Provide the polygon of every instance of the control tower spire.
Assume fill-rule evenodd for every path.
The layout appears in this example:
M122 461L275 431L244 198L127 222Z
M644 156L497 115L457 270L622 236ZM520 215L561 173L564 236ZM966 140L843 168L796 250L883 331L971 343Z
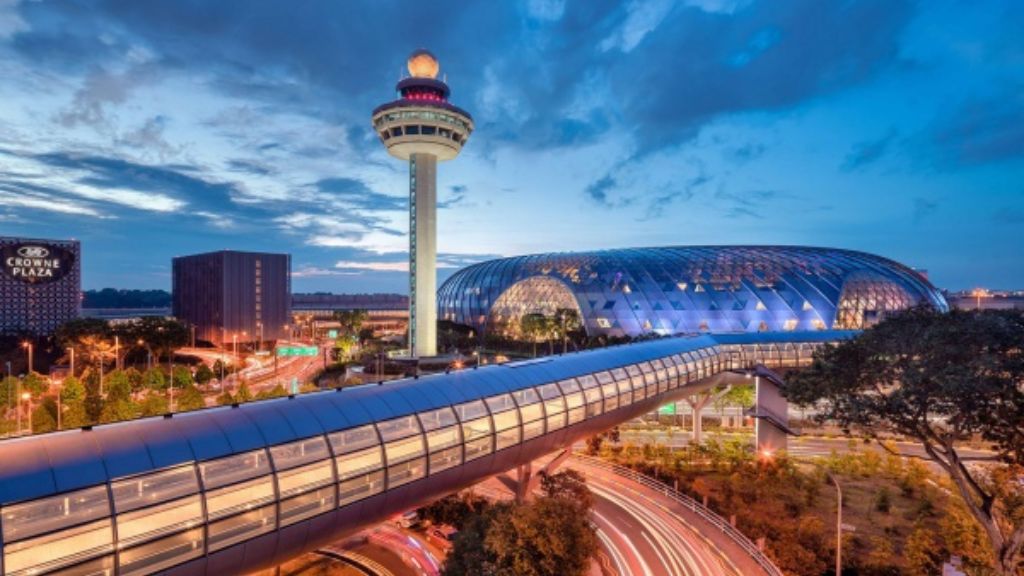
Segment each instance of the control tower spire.
M409 352L412 357L428 357L437 355L436 205L436 162L455 158L473 130L473 121L470 114L448 102L450 91L448 85L437 78L440 69L438 61L430 52L421 49L412 53L407 62L409 76L399 81L396 87L399 99L375 108L372 115L372 124L388 152L393 156L409 163L410 234L409 238L410 300L409 335Z

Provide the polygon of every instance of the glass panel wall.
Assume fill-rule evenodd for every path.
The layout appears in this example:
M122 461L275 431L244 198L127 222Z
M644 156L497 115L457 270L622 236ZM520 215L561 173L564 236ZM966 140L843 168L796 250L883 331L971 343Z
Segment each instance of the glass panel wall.
M600 372L595 374L596 379L600 383L602 392L604 399L604 413L618 408L618 390L614 379L610 373L606 372Z
M201 527L182 532L123 551L119 552L119 573L123 576L137 576L151 574L165 568L179 564L203 554L203 531Z
M567 423L570 425L580 422L585 418L585 411L583 394L578 383L575 379L567 379L559 382L559 386L565 398L567 413Z
M623 368L628 376L627 382L632 392L631 398L634 403L645 398L646 394L645 385L645 381L638 365L630 365ZM617 377L618 384L622 389L623 381ZM615 375L615 370L612 374Z
M464 457L466 462L493 452L493 432L489 413L483 401L479 400L455 406L455 411L462 424L462 433L465 452Z
M384 443L384 449L388 470L387 476L388 488L393 488L426 476L426 450L423 437L419 423L414 414L407 416L377 423L378 430Z
M587 418L596 417L602 413L602 405L603 399L600 385L595 375L588 374L577 378L584 395L586 403L585 413Z
M538 392L544 402L544 407L547 420L547 431L549 432L563 428L566 422L565 405L564 399L556 383L550 383L538 387Z
M108 518L79 525L16 542L6 542L4 548L4 574L15 575L37 574L67 566L114 551L112 521Z
M487 405L492 414L494 424L496 441L496 451L518 444L520 440L520 428L519 413L511 395L504 394L499 396L491 397L486 400Z
M544 415L543 408L540 397L533 388L526 388L512 393L513 398L519 407L523 430L523 442L544 434Z
M330 434L328 440L335 455L335 464L339 482L338 503L341 506L367 497L382 492L384 488L384 459L376 429L371 424Z
M427 444L429 455L429 473L433 474L460 464L462 460L462 453L460 429L454 411L449 407L419 414L419 419L426 434Z

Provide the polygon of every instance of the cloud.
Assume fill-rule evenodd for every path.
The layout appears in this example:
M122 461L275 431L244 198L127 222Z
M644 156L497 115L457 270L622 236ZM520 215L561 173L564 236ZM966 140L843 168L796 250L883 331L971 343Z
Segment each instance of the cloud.
M1015 225L1024 224L1024 209L1008 206L1004 206L995 211L992 216L992 220L999 224Z
M674 0L633 0L628 6L626 19L621 26L599 44L599 48L604 51L615 49L627 53L631 51L651 32L662 22L672 9Z
M767 148L763 144L755 143L748 143L728 151L731 157L740 162L746 162L754 160L763 155Z
M934 200L921 197L915 197L913 200L913 219L915 222L919 222L937 211L939 204Z
M450 196L445 200L437 202L437 209L447 209L464 203L467 195L467 186L463 185L454 185L450 187Z
M532 18L537 20L550 22L560 20L564 14L567 0L527 0L526 4L527 8L527 14Z
M182 147L170 144L165 137L164 133L167 122L167 117L163 115L157 115L148 119L139 127L117 138L115 143L138 150L153 152L161 161L178 154L182 151Z
M848 172L862 168L871 164L882 158L887 152L891 144L897 135L895 129L890 129L882 138L875 140L862 142L855 145L847 155L842 164L841 169Z
M403 261L340 261L335 264L336 268L344 270L357 270L381 272L400 272L407 273L409 270L409 262L405 260Z
M405 197L391 196L373 191L363 181L345 177L334 177L323 179L317 182L316 186L320 191L331 195L331 197L355 209L370 211L403 211L408 209L408 202Z
M938 148L941 161L945 164L975 165L1024 157L1024 103L1024 84L1005 86L989 97L968 99L935 124L931 132L931 138Z
M599 204L607 206L610 205L608 196L608 192L617 186L617 181L609 174L606 175L588 185L585 189L585 193L593 200Z
M18 8L19 0L0 0L0 40L4 40L10 38L17 33L29 30L29 26L21 17L18 12Z

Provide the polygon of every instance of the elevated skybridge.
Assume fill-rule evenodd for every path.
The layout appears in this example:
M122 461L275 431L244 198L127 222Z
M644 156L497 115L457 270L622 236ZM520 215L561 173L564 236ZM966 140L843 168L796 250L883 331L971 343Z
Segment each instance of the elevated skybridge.
M390 382L383 385L323 392L0 441L0 573L18 575L238 574L269 567L404 511L523 464L712 385L726 375L760 364L777 369L807 365L815 348L852 334L822 331L672 338Z

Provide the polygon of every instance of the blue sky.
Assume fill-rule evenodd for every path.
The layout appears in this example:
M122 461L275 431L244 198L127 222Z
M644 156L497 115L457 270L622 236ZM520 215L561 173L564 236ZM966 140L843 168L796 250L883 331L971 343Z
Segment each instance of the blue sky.
M423 46L437 54L457 104L471 112L478 126L459 159L439 166L439 246L442 277L465 264L500 255L631 246L701 244L805 244L866 250L927 270L940 288L1024 286L1024 2L971 1L533 0L500 2L171 0L79 1L0 0L0 234L79 238L83 243L84 287L169 288L172 256L224 248L292 253L295 291L406 291L407 168L386 155L368 124L373 107L391 99L408 53Z

